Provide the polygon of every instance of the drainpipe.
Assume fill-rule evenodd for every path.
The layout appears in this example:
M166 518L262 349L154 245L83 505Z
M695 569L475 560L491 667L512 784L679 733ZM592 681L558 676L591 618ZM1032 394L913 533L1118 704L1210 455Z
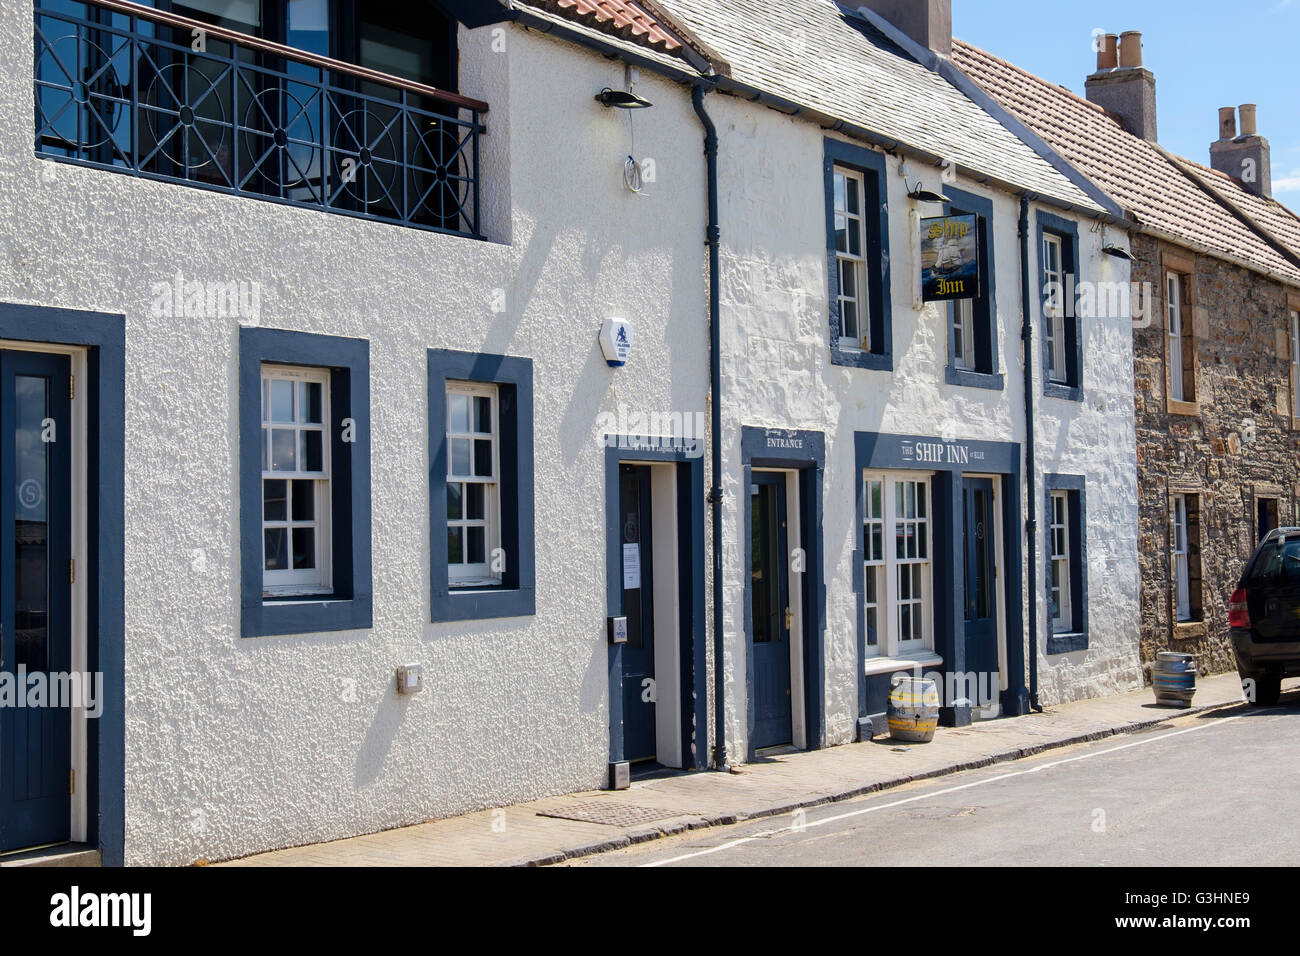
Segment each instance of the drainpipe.
M720 238L718 184L718 137L715 125L705 108L704 97L715 85L697 83L692 90L692 103L705 132L704 146L707 164L708 220L706 239L709 255L709 286L711 455L712 484L707 498L711 507L712 535L712 631L714 651L714 695L715 729L714 768L726 771L728 764L725 723L725 705L722 552L722 493L720 327Z
M1019 231L1022 278L1022 340L1024 355L1024 384L1026 425L1027 519L1026 523L1028 598L1027 643L1030 703L1031 710L1042 712L1038 694L1037 626L1037 510L1034 396L1033 373L1033 320L1029 254L1030 243L1029 222L1029 198L1023 194L1020 201Z

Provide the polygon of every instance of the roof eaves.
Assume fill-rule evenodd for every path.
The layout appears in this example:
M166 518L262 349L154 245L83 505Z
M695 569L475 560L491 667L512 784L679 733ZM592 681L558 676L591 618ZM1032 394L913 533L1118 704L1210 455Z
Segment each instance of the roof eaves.
M1104 212L1116 225L1129 229L1133 224L1120 205L997 102L949 60L918 44L878 14L865 7L853 8L837 1L837 5L847 15L856 17L870 24L924 67L937 74L960 91L1101 207ZM1090 216L1097 217L1096 211L1087 211Z

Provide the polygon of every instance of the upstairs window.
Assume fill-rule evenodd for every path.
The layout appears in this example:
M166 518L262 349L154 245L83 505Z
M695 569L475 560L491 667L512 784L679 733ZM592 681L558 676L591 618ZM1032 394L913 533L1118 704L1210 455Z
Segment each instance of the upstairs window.
M1195 344L1193 324L1190 320L1189 295L1189 276L1171 270L1166 272L1166 303L1168 343L1167 348L1167 359L1169 399L1175 402L1196 402L1195 375Z
M1064 299L1065 291L1065 274L1063 266L1063 239L1058 234L1044 234L1042 255L1043 269L1045 330L1047 339L1047 375L1050 382L1067 384L1068 374L1065 351L1066 344L1065 311Z
M38 155L280 202L459 234L479 236L478 145L487 104L458 95L457 22L435 7L418 8L393 0L161 0L126 14L94 1L35 0L35 147ZM294 51L340 62L336 69L298 57Z
M872 351L870 319L870 299L866 279L866 236L863 211L864 179L863 174L836 167L834 174L835 243L837 264L839 320L839 334L838 347L843 350Z
M1045 396L1082 402L1083 360L1083 331L1076 301L1079 273L1079 247L1077 222L1040 211L1037 215L1043 349L1042 361Z
M975 216L979 254L979 293L977 297L953 300L946 304L949 322L949 363L946 375L947 384L997 389L1004 388L1004 377L999 371L997 348L997 321L994 279L994 250L989 238L993 214L993 203L983 197L948 186L944 192L953 200L945 212L952 216Z
M1291 402L1293 418L1300 418L1300 311L1290 311L1289 318L1291 381Z
M825 140L824 172L825 176L829 309L829 341L832 364L879 370L892 370L891 313L889 294L888 220L885 187L885 155L865 148L829 138Z

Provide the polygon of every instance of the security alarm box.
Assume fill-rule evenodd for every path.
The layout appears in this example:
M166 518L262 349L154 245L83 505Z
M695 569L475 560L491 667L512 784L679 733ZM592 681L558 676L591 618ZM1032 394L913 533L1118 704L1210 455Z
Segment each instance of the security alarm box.
M415 664L398 667L396 674L397 692L402 695L409 695L419 693L424 689L423 680L422 665Z
M623 617L613 617L609 618L609 643L615 645L628 643L628 632L627 619L624 615Z

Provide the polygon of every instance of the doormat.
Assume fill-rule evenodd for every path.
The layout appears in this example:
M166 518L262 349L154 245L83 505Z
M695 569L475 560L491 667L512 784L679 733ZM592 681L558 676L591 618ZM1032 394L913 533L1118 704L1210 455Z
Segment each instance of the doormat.
M677 809L657 809L610 801L596 800L569 804L563 807L537 813L538 816L619 827L627 827L679 816L693 815L688 811Z

